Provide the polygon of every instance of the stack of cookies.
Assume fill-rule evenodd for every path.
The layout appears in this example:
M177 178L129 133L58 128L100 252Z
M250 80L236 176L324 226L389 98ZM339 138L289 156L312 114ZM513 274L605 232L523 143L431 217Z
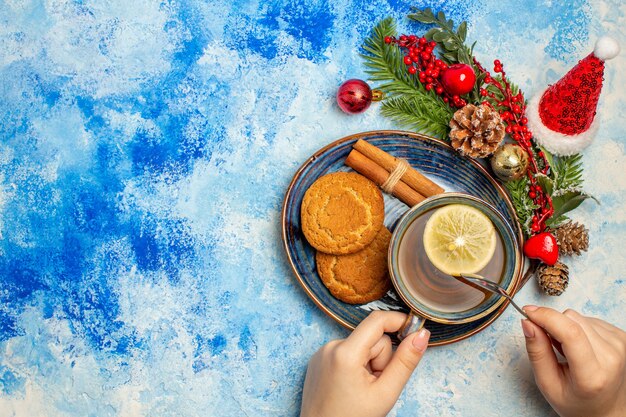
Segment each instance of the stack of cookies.
M384 201L380 189L371 181L359 174L351 172L337 172L322 176L312 184L305 194L301 209L302 230L308 242L317 250L316 257L317 270L323 283L334 297L351 304L362 304L381 298L392 287L388 276L387 255L391 234L383 224L384 218Z

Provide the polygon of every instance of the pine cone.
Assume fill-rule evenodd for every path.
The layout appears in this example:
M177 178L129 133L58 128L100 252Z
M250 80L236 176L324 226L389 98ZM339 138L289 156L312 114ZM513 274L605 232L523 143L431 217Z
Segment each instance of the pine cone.
M562 294L567 287L569 282L568 267L564 264L558 261L554 266L550 266L542 263L542 264L538 266L535 272L539 285L546 294L552 296L557 296Z
M469 104L456 111L449 124L451 128L450 137L452 147L465 155L475 158L483 158L493 153L498 147L504 138L505 132L505 127L497 111L486 105L477 106Z
M585 226L576 222L569 221L561 225L554 230L560 253L563 255L569 256L573 254L580 255L581 252L588 250L589 242L588 231Z

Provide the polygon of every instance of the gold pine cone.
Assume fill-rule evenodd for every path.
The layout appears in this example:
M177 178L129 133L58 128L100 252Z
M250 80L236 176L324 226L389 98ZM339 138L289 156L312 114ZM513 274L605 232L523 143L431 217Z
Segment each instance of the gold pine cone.
M465 155L475 158L483 158L492 154L498 147L504 138L505 132L505 127L497 111L486 105L482 104L478 106L472 104L468 104L455 112L449 124L451 128L450 137L452 147Z
M555 235L560 253L563 255L569 256L574 254L579 255L584 251L588 251L589 242L588 231L585 226L576 222L569 221L555 228Z
M569 280L569 274L568 267L564 264L558 261L555 265L551 266L544 264L539 265L535 273L538 282L545 294L552 296L558 296L562 294L568 286Z

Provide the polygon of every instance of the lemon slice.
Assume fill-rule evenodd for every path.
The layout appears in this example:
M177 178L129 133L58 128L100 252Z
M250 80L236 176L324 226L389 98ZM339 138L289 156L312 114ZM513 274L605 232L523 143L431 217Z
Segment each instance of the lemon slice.
M424 249L429 259L436 268L449 275L456 275L460 273L476 273L485 267L493 256L496 246L496 231L492 222L483 212L471 206L460 204L452 204L437 209L428 220L425 227L423 238Z

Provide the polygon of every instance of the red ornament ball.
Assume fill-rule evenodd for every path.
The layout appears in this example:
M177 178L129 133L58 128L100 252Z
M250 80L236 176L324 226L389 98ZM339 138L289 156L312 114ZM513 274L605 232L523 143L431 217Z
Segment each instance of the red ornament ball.
M338 104L342 111L349 114L355 114L363 112L370 106L373 99L373 92L367 83L358 79L351 79L346 81L339 87L336 98Z
M442 72L440 80L443 87L448 94L453 96L457 95L458 96L466 94L473 90L476 78L473 68L469 65L465 64L455 64L450 66Z

